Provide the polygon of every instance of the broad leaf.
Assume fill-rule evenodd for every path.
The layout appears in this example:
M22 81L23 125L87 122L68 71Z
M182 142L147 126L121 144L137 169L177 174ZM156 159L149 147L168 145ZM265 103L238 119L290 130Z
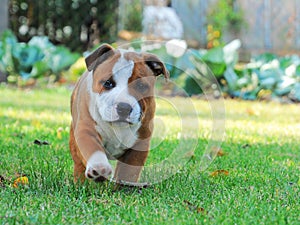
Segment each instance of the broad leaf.
M293 89L290 93L289 97L294 100L296 101L300 101L300 84L299 82L295 84Z
M61 47L58 47L47 56L48 67L56 74L60 72L60 71L69 67L70 66L80 57L79 54L71 53L67 48L63 47L59 46Z
M233 68L229 67L230 68L227 68L224 74L224 77L226 80L230 90L236 90L237 86L238 77L236 73L234 72Z
M55 46L50 42L48 37L44 36L35 36L33 37L32 37L30 41L29 40L28 45L33 46L35 46L39 48L39 49L43 49L44 51L48 51L52 49L54 50L55 48Z
M40 61L43 59L44 55L40 48L23 43L17 43L13 48L13 57L18 60L19 65L24 68L28 67L31 67L35 62Z

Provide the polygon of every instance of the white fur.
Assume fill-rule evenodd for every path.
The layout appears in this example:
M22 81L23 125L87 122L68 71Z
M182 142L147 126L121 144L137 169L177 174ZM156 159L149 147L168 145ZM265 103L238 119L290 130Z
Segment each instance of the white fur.
M101 134L103 144L108 154L108 157L112 159L117 158L123 154L125 150L133 146L134 144L137 140L138 139L137 132L141 124L139 123L134 125L130 125L125 123L121 123L114 125L115 124L110 124L106 122L100 122L96 127L97 131Z
M87 177L91 176L93 180L101 176L108 178L112 173L112 167L108 161L108 159L105 153L100 151L96 151L89 159L87 162L86 170L85 172L85 176ZM95 171L99 174L98 175L94 174L93 171Z
M137 132L141 125L140 120L141 112L141 108L137 101L128 91L128 80L132 75L134 66L134 62L130 60L126 60L124 57L124 52L121 50L121 56L112 69L113 78L117 85L112 90L106 91L100 94L92 92L92 87L93 79L92 72L88 75L87 82L89 93L91 98L90 103L89 110L92 117L97 123L96 128L102 139L103 145L109 156L118 157L122 155L126 149L132 147L138 138ZM126 121L129 123L123 122L112 122L119 119L119 116L117 112L117 104L121 102L126 103L131 105L132 111Z

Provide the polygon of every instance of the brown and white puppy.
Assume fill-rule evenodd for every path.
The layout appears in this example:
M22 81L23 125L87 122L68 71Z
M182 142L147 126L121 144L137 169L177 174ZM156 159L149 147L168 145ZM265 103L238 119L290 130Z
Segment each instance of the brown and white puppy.
M88 56L85 61L87 66L88 71L84 73L76 85L71 98L71 108L72 120L70 132L70 142L69 140L71 154L74 161L74 173L75 181L87 178L97 181L101 181L106 179L114 172L108 160L109 159L119 159L115 170L114 177L117 182L137 182L141 171L148 155L150 140L153 128L153 119L155 111L154 90L154 85L157 75L163 74L167 79L169 75L164 65L155 55L147 53L139 53L123 50L119 50L113 49L110 45L104 44Z

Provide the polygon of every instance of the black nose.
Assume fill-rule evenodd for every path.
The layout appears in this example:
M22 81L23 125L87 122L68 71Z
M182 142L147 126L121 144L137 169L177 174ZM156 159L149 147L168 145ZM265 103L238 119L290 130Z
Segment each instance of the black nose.
M129 116L132 111L132 109L131 105L127 103L121 102L122 103L118 103L117 107L117 111L118 115L122 118L127 118Z

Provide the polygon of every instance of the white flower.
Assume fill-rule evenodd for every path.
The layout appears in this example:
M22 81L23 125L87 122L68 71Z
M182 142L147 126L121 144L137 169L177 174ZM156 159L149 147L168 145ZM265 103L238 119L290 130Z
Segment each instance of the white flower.
M181 57L185 52L187 48L187 44L185 40L176 39L172 39L166 43L166 50L168 54L176 58Z

